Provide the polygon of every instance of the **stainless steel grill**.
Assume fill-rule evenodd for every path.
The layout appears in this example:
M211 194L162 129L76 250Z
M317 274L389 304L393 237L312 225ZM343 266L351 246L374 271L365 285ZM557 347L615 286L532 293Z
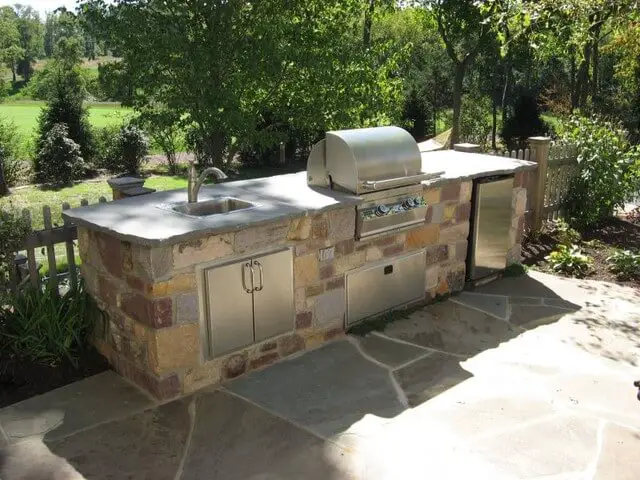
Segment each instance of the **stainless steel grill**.
M398 127L381 127L327 132L325 139L314 146L308 159L307 170L309 185L352 193L363 196L364 201L356 210L357 215L355 237L361 240L393 230L405 229L424 221L427 207L422 195L421 181L438 177L440 173L425 173L421 171L421 155L416 142L408 132Z

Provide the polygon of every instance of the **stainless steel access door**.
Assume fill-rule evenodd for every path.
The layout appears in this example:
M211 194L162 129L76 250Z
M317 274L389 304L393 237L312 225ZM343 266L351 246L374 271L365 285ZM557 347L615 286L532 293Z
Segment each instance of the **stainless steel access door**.
M211 358L230 352L251 344L254 338L253 321L253 300L251 272L250 268L251 264L250 260L215 267L205 270L207 310L208 314L207 319L210 350L209 354Z
M480 278L506 268L506 260L509 247L509 239L512 220L512 205L513 177L501 180L484 182L480 181L476 183L474 192L475 204L471 255L470 276L472 280Z
M288 249L280 252L253 258L252 263L255 274L254 305L255 341L259 342L274 336L294 330L294 304L293 281L293 263L291 250Z

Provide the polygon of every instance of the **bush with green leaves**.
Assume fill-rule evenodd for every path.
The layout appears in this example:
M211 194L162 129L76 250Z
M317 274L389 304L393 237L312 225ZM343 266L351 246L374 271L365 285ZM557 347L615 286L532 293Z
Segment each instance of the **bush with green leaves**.
M89 164L93 159L95 151L93 137L88 117L88 112L83 103L86 93L83 82L80 67L75 67L65 70L62 65L57 65L52 75L52 92L47 105L42 111L38 120L38 138L36 146L36 152L40 152L49 136L49 132L58 124L65 124L67 128L67 137L74 141L80 148L80 155ZM52 169L37 161L34 165L34 170L40 182L55 182L56 178L47 178L41 172L41 168Z
M565 220L560 219L550 222L548 228L549 234L555 238L559 244L568 246L580 242L582 238L579 232L570 226Z
M89 346L89 340L98 312L94 302L86 291L81 281L77 288L61 295L57 288L49 287L43 291L31 288L10 295L0 307L0 352L9 354L22 359L49 365L67 360L76 366L80 353Z
M629 250L616 250L607 260L610 270L618 275L622 279L633 279L640 278L640 253L633 252Z
M553 270L557 272L561 272L571 276L582 277L588 274L591 270L593 261L589 256L583 253L577 245L558 245L556 249L544 258L550 265Z
M483 150L486 149L490 141L490 137L492 130L492 123L490 118L487 113L490 112L492 107L490 98L486 96L480 96L464 95L463 102L461 122L461 141L482 145Z
M26 169L24 162L26 155L23 144L22 138L16 126L13 122L4 120L0 117L0 159L3 165L5 180L8 186L13 186L19 179L25 175Z
M532 136L547 135L550 129L548 125L542 120L536 98L525 93L516 99L513 115L507 118L503 126L502 132L502 136L507 146L510 150L526 147L527 139Z
M80 147L74 140L69 137L69 130L66 124L60 123L52 126L47 135L40 139L40 148L34 160L34 166L38 180L44 183L62 184L66 184L83 176L85 171L85 163L81 153Z
M25 239L31 231L30 224L16 209L4 208L0 210L0 292L7 281L9 269L13 267L13 262L15 257L15 253L23 248Z
M139 173L149 151L149 140L143 131L138 127L134 125L125 125L117 129L112 129L108 128L101 131L99 143L101 148L100 157L100 167L108 170L113 173L120 174L137 174Z
M627 198L636 191L640 174L640 148L631 146L627 138L627 133L619 125L595 116L591 117L572 117L564 129L564 140L576 145L579 173L572 178L567 199L571 221L579 226L589 226L613 214L616 208L623 206Z

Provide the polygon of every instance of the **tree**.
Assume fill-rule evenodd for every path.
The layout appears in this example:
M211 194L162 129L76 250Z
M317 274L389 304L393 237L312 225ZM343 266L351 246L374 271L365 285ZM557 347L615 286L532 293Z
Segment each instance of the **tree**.
M454 69L453 98L453 120L451 140L452 145L458 142L460 134L460 122L464 81L466 72L472 64L489 38L493 35L491 26L487 20L494 14L492 10L484 11L475 0L422 0L425 7L432 10L436 20L438 30L446 48L447 53L453 63Z
M18 28L18 18L14 10L10 7L0 7L0 62L5 64L12 72L13 82L16 83L16 75L17 63L23 54L23 50L20 44L20 36Z
M18 3L15 7L17 18L17 26L19 33L19 43L22 50L22 54L17 65L17 73L23 76L25 82L28 82L33 72L33 64L43 50L44 27L40 21L38 12L30 6L23 6Z
M378 52L364 49L361 43L353 41L354 26L361 22L361 0L267 0L259 2L246 2L239 0L150 0L143 2L119 1L109 4L101 0L94 0L83 3L84 14L91 21L98 36L108 38L108 43L119 51L136 88L132 102L137 109L158 104L178 113L183 126L193 125L206 160L218 166L243 147L256 144L265 147L284 142L282 124L307 130L361 126L389 122L398 109L400 81L391 78L394 60L378 56Z

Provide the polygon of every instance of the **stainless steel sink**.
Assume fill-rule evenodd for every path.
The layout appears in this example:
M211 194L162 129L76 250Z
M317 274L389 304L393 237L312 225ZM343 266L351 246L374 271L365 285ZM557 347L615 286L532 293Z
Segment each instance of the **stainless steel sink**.
M193 203L186 203L172 206L172 210L187 215L200 217L219 214L224 214L255 207L257 204L231 197L223 197L210 200Z

